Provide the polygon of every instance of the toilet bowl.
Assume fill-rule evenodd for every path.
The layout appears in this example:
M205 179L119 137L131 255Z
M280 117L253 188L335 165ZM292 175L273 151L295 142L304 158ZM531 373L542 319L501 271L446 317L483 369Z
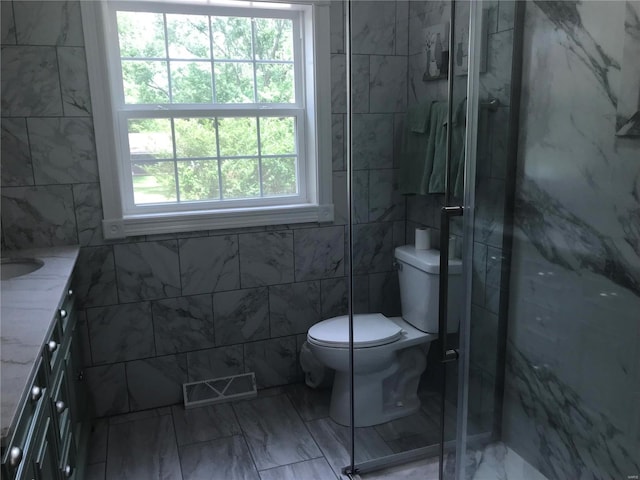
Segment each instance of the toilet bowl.
M354 423L355 427L366 427L383 423L415 413L420 407L417 390L420 377L426 367L427 354L431 343L438 335L438 298L439 252L434 250L418 251L411 245L396 248L395 254L399 276L403 317L387 317L379 313L367 314L354 314L353 319L353 369L355 402ZM344 315L325 320L314 325L308 330L307 343L310 351L322 364L335 371L329 416L340 425L350 425L350 385L349 316ZM460 280L461 260L450 259L449 264L449 277L450 293L457 288ZM456 302L449 302L448 332L456 332L459 319L459 310Z
M420 408L420 402L417 396L417 386L420 377L426 366L426 357L430 342L438 336L419 331L399 317L389 318L379 314L354 314L354 383L357 406L355 414L355 425L361 427L379 424L414 413ZM349 369L348 316L339 316L315 325L308 331L307 340L310 349L319 361L335 371L330 410L331 419L342 425L350 425L350 373ZM393 377L393 385L384 381Z

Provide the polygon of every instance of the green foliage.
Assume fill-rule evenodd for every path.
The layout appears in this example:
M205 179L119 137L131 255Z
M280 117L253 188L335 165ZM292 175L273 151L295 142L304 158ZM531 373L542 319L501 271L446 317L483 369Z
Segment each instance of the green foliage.
M291 20L279 19L145 13L135 12L118 12L118 27L125 97L128 104L165 104L170 102L183 104L240 103L291 103L295 102L293 55L293 33ZM181 201L259 197L264 196L294 194L297 187L295 157L282 155L296 155L295 118L247 117L221 117L216 118L174 118L148 119L129 120L130 143L136 159L172 159L164 162L138 162L133 165L136 204L176 200L176 182L179 187ZM170 51L165 46L165 26ZM171 140L175 134L175 159ZM258 159L260 154L277 156ZM258 143L258 122L260 131L260 149Z

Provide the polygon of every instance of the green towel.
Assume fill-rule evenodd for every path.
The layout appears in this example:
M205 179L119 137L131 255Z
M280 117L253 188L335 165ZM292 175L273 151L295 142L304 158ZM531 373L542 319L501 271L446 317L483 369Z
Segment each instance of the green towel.
M418 105L409 109L407 113L400 157L399 188L401 194L428 194L445 193L445 181L447 122L447 104L443 102L432 102ZM452 138L452 159L450 169L453 194L462 197L464 180L464 149L466 104L463 100L458 106L454 115Z

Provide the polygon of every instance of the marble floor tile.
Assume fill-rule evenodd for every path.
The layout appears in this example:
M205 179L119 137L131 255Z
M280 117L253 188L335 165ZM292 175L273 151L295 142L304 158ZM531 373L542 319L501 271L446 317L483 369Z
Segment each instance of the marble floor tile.
M219 404L199 408L187 409L180 405L173 406L172 411L178 446L180 446L212 440L223 437L243 434L236 419L234 411L230 404Z
M331 394L331 389L313 389L302 383L286 386L285 389L288 396L301 418L305 421L309 421L327 417L329 416L329 409Z
M171 415L171 407L162 407L161 408L157 408L145 410L114 416L109 418L109 425L117 425L123 423L151 418L164 416L167 415Z
M327 480L337 478L324 458L310 460L274 468L259 472L261 480Z
M234 409L248 443L258 470L262 470L323 456L286 395L279 395L235 404Z
M306 424L313 437L336 474L340 476L342 468L348 465L350 461L350 428L339 425L329 418L311 421ZM356 428L355 440L357 445L356 456L356 462L362 462L383 457L393 453L389 446L383 440L373 427Z
M106 480L115 480L132 479L141 480L155 480L159 479L178 480L182 478L174 430L171 416L165 415L110 426L108 448Z
M437 422L435 422L421 411L414 414L373 427L395 453L398 453L438 443L440 438L440 430Z
M251 458L245 439L241 436L234 436L197 444L180 447L180 453L183 476L184 480L259 480L260 478Z
M84 480L105 480L106 463L102 462L104 463L99 463L91 464L86 467L85 473Z

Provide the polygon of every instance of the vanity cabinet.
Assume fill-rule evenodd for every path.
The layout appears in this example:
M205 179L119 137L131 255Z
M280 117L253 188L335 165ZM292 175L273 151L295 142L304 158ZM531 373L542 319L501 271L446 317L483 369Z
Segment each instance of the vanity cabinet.
M82 356L73 291L69 287L61 301L36 366L36 373L26 395L14 433L2 453L2 478L8 480L43 480L82 479L90 428L90 402L82 368Z

